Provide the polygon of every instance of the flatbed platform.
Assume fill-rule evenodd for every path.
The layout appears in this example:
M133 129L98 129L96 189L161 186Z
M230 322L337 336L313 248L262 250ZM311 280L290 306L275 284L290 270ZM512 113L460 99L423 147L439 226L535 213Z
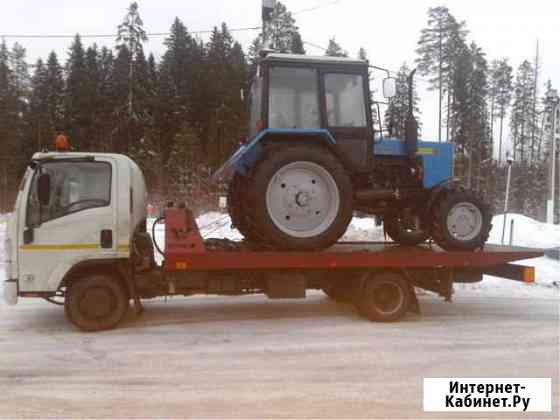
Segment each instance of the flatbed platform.
M391 242L340 242L329 248L321 251L301 252L285 251L253 250L241 248L232 250L209 250L199 247L194 251L188 247L167 247L164 271L189 270L235 270L300 269L389 268L431 268L444 267L449 268L490 267L521 260L543 256L543 251L538 249L493 245L486 245L482 251L444 251L436 246L426 245L412 247L408 246L400 246Z

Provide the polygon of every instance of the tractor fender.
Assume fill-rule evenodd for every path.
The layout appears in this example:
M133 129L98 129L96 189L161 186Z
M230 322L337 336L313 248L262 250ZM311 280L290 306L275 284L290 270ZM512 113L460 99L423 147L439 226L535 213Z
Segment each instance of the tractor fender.
M446 179L432 187L430 190L429 196L426 208L426 214L430 214L432 208L434 204L438 198L441 194L443 192L458 186L461 184L461 179L456 177L452 177Z
M338 157L340 157L335 147L336 141L329 131L325 129L276 129L266 129L260 132L247 143L240 146L237 150L224 164L220 169L214 173L213 178L216 181L229 181L237 172L244 176L250 171L261 156L264 144L271 142L278 142L285 141L296 142L300 140L307 141L313 141L323 145L333 152Z

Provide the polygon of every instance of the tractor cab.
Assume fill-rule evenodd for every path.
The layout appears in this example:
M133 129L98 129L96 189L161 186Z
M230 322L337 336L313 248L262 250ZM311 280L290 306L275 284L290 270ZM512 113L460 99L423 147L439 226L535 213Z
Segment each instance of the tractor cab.
M309 136L314 134L328 141L349 167L364 171L370 166L373 156L374 131L371 110L369 82L369 66L367 61L341 57L327 57L270 53L260 60L257 73L251 86L250 99L250 136L254 137L264 130L291 130L293 136Z

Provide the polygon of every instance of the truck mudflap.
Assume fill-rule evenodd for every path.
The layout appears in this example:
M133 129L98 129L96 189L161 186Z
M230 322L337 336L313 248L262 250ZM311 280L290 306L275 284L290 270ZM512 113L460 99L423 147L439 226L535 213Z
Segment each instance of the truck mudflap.
M4 281L4 289L3 291L4 295L4 299L7 305L16 305L18 301L18 284L16 279L12 279Z

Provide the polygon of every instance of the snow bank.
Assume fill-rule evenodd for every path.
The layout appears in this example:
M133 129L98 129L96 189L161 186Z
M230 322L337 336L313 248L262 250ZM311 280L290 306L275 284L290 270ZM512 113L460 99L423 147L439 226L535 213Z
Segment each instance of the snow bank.
M504 243L509 245L510 237L510 225L513 220L513 239L512 244L516 246L539 248L547 248L560 247L560 225L554 225L540 222L520 214L508 214L506 217L506 226L504 238ZM489 242L495 244L500 244L501 242L504 218L503 214L493 217L493 227L490 235Z

